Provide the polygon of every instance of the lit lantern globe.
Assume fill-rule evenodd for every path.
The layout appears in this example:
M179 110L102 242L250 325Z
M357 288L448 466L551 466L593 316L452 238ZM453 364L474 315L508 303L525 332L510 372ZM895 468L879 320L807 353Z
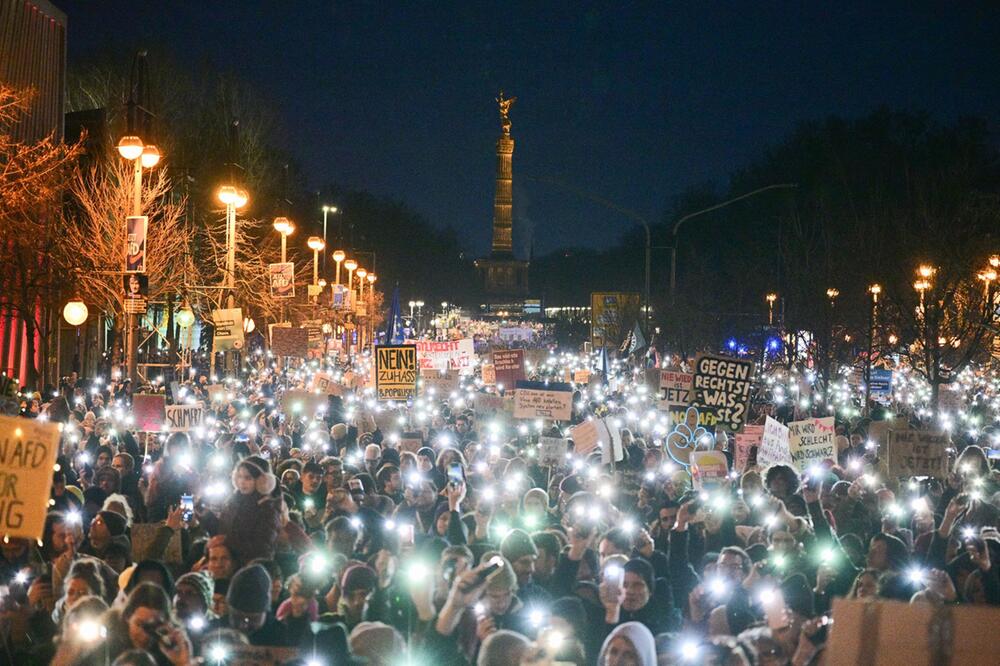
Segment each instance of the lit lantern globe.
M188 307L184 307L176 313L175 320L178 326L185 329L193 325L195 318L193 311Z
M84 323L88 319L89 311L85 303L80 298L75 298L66 303L63 310L63 317L71 326L78 326Z

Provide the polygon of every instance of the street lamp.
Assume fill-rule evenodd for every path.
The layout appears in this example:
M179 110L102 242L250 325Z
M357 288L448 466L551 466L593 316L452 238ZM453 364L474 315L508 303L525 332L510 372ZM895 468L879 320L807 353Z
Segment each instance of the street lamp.
M229 299L229 307L233 306L234 297L233 290L235 286L235 259L236 237L236 209L245 206L248 200L248 194L243 190L231 185L225 185L220 187L217 194L218 198L226 207L226 241L227 245L226 266L226 273L223 285L230 290Z
M837 297L839 296L839 290L835 288L829 288L826 290L826 294L831 303L831 306L833 306Z
M186 329L193 325L195 320L195 316L190 306L185 303L175 316L175 320L178 326L183 329Z
M773 326L773 306L777 298L777 294L772 292L767 294L765 298L768 304L769 314L769 326Z
M73 326L80 326L86 321L89 315L89 309L79 296L76 296L66 303L63 309L63 316L66 322Z
M363 301L364 295L364 289L365 279L368 273L365 268L359 267L356 272L359 278L359 301Z
M345 252L342 250L337 250L332 253L332 257L336 264L336 272L335 283L338 287L340 284L340 267L346 256Z
M357 261L353 259L348 259L344 261L344 268L348 271L349 275L347 288L349 293L353 290L353 276L354 272L358 267Z
M319 254L325 247L325 242L323 238L316 236L312 236L308 238L307 243L308 247L312 250L314 255L313 260L313 284L318 286Z
M414 315L414 309L416 304L414 300L410 300L408 303L410 311L410 318L412 319Z
M281 262L286 264L287 258L287 237L293 233L295 229L294 223L286 217L276 217L273 224L275 230L281 235Z
M870 311L868 355L866 361L865 384L865 403L864 407L866 416L870 413L870 405L872 358L874 346L874 340L878 299L882 289L880 285L876 283L869 286L868 290L872 298L872 302Z
M338 207L324 204L322 207L323 215L323 240L325 246L327 239L327 217L328 213L338 213ZM325 265L326 255L323 255L323 271L326 275L326 263Z

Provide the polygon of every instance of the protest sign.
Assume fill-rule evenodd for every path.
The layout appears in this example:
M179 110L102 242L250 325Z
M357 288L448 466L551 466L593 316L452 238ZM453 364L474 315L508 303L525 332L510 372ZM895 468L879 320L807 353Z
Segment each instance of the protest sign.
M133 398L132 412L136 431L143 432L158 432L162 430L165 420L165 396L156 394L135 394Z
M735 435L734 470L741 473L745 471L750 461L750 457L752 448L760 446L764 430L764 426L760 425L746 425L741 432Z
M456 368L464 374L472 372L476 359L473 338L466 338L458 340L441 341L421 340L408 340L406 344L415 346L420 369L425 370Z
M338 383L334 379L330 373L322 372L316 372L313 376L310 386L310 391L314 393L319 393L339 396L343 394L343 387Z
M514 418L537 419L570 420L572 413L572 390L569 385L562 383L529 382L521 381L516 386Z
M436 397L446 397L460 388L460 377L459 370L455 369L450 369L444 372L436 370L421 371L420 375L421 383L421 395L429 395L432 388Z
M0 535L24 538L34 541L42 538L53 476L53 470L58 453L60 433L59 424L15 417L0 417L0 474L3 478L0 496Z
M481 366L481 377L484 385L489 386L495 386L497 382L495 366L491 363L483 363Z
M565 438L553 437L539 437L537 461L540 466L556 466L561 465L566 462L566 453L568 450L568 442Z
M219 309L213 311L214 332L213 337L213 352L242 349L244 344L243 317L241 307L231 309Z
M230 645L226 661L243 666L273 666L277 664L298 663L300 655L300 650L293 647L286 647L242 644L234 643Z
M657 410L664 412L668 415L668 421L671 428L676 425L685 422L688 407L687 403L672 402L665 400L657 401ZM711 412L699 411L697 424L707 428L713 428L718 424L718 419L715 414Z
M148 276L141 273L128 273L123 276L124 310L126 314L144 314L147 309L147 303L149 287L148 282Z
M270 282L270 292L272 297L277 298L291 298L295 296L294 272L294 262L285 262L283 263L273 263L269 264L268 271Z
M757 458L758 464L763 468L776 464L791 464L792 460L789 448L789 428L769 416L768 416L765 423Z
M204 407L200 404L195 405L177 405L167 406L165 410L166 425L169 432L187 432L202 425L204 417Z
M573 427L569 433L574 445L574 453L581 456L586 456L597 448L600 444L600 432L598 426L599 420L592 419L579 424Z
M416 385L418 365L418 354L416 345L380 345L375 347L375 356L376 394L379 401L405 400L416 397L417 393Z
M917 430L890 430L888 437L888 468L887 475L891 478L914 476L936 476L942 479L948 471L947 449L949 441L948 433L944 432Z
M726 480L728 473L728 462L724 453L720 451L696 451L691 452L689 458L693 486L695 490L710 490L722 487Z
M493 355L493 364L495 372L495 383L508 388L514 387L518 381L526 380L524 361L524 350L520 349L512 350L494 350Z
M402 452L410 452L415 454L423 445L423 439L422 434L418 431L413 432L405 432L400 436L398 444L398 450Z
M327 395L323 394L318 394L303 390L288 390L282 395L281 404L282 409L289 417L303 417L312 418L325 411L328 405Z
M835 436L834 417L814 418L788 423L789 441L789 450L793 466L800 472L805 472L812 464L821 462L828 459L836 462L837 458L834 441Z
M530 341L533 337L534 333L532 329L527 327L500 327L498 330L498 337L505 342L522 341Z
M882 368L872 368L870 372L870 394L873 399L880 400L886 400L891 399L893 379L893 371Z
M572 382L576 384L585 385L589 384L591 379L592 374L590 370L583 369L579 370L574 370L572 374Z
M145 273L146 269L148 225L148 216L126 216L126 273Z
M610 424L607 419L591 419L573 427L570 432L570 436L573 441L575 454L585 456L600 448L602 456L602 464L610 463L612 458L617 462L624 458L619 429Z
M158 530L162 527L162 523L142 523L136 522L131 526L130 537L133 557L138 561L149 559L161 560L169 564L179 565L183 563L181 544L181 530L174 531L164 553L152 552L151 548L155 541Z
M752 384L753 368L753 361L710 355L699 355L696 360L694 374L692 379L691 404L703 412L713 413L718 420L717 425L733 432L738 432L746 420Z
M504 400L502 396L496 394L476 393L473 400L475 414L475 418L478 420L491 417L504 410Z
M662 398L670 403L688 405L691 401L690 393L693 380L693 374L672 370L659 370L659 389L666 391Z
M212 384L204 387L209 397L209 400L214 403L225 401L227 398L227 390L224 384Z
M299 327L275 327L272 331L271 349L272 355L286 357L307 358L309 347L309 333L307 329Z

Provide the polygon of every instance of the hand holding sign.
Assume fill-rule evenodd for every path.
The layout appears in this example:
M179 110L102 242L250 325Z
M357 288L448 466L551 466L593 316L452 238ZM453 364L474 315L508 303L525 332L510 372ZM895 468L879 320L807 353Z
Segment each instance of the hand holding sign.
M0 417L0 531L4 536L25 538L35 540L42 538L45 518L53 477L53 468L57 457L60 433L58 424L19 418Z

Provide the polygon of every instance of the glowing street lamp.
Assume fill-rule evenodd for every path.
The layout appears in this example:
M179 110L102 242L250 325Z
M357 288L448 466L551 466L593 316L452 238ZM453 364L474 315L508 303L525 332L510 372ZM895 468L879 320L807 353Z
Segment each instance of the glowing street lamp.
M366 269L362 267L359 267L356 272L359 278L359 300L363 301L364 295L364 289L365 279L368 273Z
M340 286L340 271L341 263L346 259L346 253L342 250L336 250L332 253L332 257L336 264L336 268L335 285Z
M195 316L191 308L185 303L179 311L175 315L175 321L180 328L186 329L192 326L195 320Z
M243 190L231 185L224 185L219 188L217 194L218 200L226 206L226 245L227 249L226 260L226 273L223 285L230 290L230 307L234 298L233 290L235 285L236 216L236 210L245 206L248 200L248 194Z
M778 297L777 294L772 292L767 294L765 298L768 304L769 314L769 326L773 326L773 308L774 304Z
M352 259L348 259L344 261L344 268L348 271L349 275L348 283L347 287L349 293L353 288L353 277L354 271L358 268L358 264L356 260Z
M287 237L293 233L295 229L294 223L286 217L276 217L273 224L275 230L281 235L281 262L286 264L287 258Z
M835 288L829 288L826 290L826 294L831 303L831 307L835 303L836 299L839 295L839 290Z
M319 254L325 247L325 242L323 238L316 236L310 236L307 242L308 247L312 250L314 255L313 259L313 284L318 285Z
M89 309L79 296L76 296L66 303L63 309L63 316L66 322L73 326L79 326L86 322L89 315Z
M872 365L872 358L874 350L874 343L876 320L876 313L879 295L882 293L882 287L876 283L869 286L868 290L872 298L872 303L870 312L869 333L869 341L865 372L865 403L864 408L866 417L870 412L871 373Z
M324 204L322 207L323 215L323 240L325 245L327 241L327 217L329 213L337 214L338 210L337 206L333 206ZM323 258L323 269L325 275L326 273L326 256L324 253Z

